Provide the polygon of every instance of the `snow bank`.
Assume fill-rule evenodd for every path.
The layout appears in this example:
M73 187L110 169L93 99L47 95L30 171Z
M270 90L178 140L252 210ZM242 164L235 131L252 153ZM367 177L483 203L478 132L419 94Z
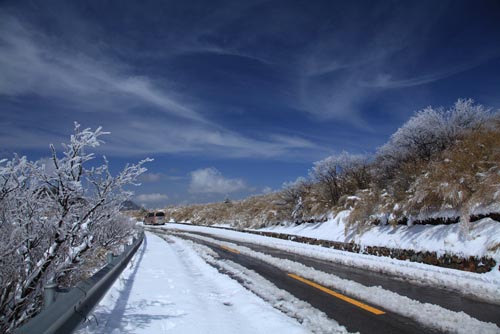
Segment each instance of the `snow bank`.
M372 227L360 234L353 228L348 228L346 224L350 211L345 210L323 223L278 226L263 228L258 231L266 231L291 234L339 242L352 242L365 246L381 246L390 248L411 249L418 251L434 251L439 255L450 253L458 255L479 257L486 256L494 258L500 264L500 223L489 218L485 218L473 223L466 224L462 223L450 225L431 226L427 225L399 226L382 225Z
M277 309L291 317L298 319L301 324L313 333L332 333L343 334L348 333L344 326L340 326L335 320L331 319L324 313L314 308L309 304L296 298L286 291L278 288L276 286L253 271L231 261L218 259L218 255L209 247L186 240L175 238L177 242L184 242L188 244L199 253L202 258L209 263L236 278L248 289L263 299Z
M188 232L201 232L230 239L236 241L249 242L259 245L272 247L285 251L323 260L383 273L402 278L414 284L440 287L445 289L454 290L464 295L468 295L495 304L500 304L500 274L495 270L486 274L480 274L450 269L413 262L369 255L346 252L324 247L298 243L291 241L228 230L216 229L200 226L170 225L163 228Z
M219 273L216 269L209 265L191 248L185 244L171 241L168 243L154 235L147 233L145 242L134 258L132 263L115 283L89 318L89 322L83 325L77 334L104 333L118 334L123 333L227 333L250 334L282 331L296 334L309 332L295 320L283 314L227 276Z

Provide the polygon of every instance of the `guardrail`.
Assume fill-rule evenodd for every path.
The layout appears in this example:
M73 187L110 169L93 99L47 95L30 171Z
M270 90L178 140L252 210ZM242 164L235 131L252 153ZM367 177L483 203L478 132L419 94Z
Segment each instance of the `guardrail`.
M67 334L72 332L85 320L88 315L101 299L124 269L141 244L144 238L144 233L142 232L138 239L134 238L134 242L126 247L123 253L117 257L110 255L108 257L108 264L91 277L84 281L80 282L74 287L66 291L62 290L58 290L55 284L49 284L46 288L44 298L44 310L27 323L14 331L14 334L49 334L56 333Z

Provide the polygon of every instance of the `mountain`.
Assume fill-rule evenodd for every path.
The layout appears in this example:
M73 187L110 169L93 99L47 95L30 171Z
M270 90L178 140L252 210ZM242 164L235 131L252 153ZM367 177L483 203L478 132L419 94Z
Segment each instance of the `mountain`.
M121 211L125 211L140 210L141 208L141 206L140 206L134 202L130 200L129 200L122 202L122 207Z

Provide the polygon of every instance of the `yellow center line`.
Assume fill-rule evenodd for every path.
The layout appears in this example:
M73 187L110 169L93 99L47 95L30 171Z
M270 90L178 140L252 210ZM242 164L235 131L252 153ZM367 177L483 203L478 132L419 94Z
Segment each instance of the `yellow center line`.
M322 291L326 293L358 307L377 315L385 314L385 312L356 300L341 294L333 291L327 288L316 283L294 274L288 273L288 276L309 285Z
M223 245L220 245L220 248L224 249L228 251L236 254L240 254L241 253L237 250Z

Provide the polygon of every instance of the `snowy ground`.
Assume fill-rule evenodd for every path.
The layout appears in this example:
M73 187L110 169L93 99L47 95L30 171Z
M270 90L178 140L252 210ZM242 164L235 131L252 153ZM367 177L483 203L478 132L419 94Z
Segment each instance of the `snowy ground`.
M494 270L485 274L479 274L439 267L413 262L369 255L346 252L328 248L268 237L234 231L191 225L168 224L161 228L190 232L202 232L237 241L249 242L259 245L269 246L289 252L338 263L401 277L418 285L426 285L455 290L465 295L470 295L490 303L500 304L500 271Z
M359 299L414 320L424 326L440 332L467 334L473 333L496 334L500 332L500 328L494 324L480 321L462 312L452 311L439 306L414 300L378 286L365 286L351 280L341 278L333 274L329 274L304 265L294 261L278 258L243 247L235 243L225 242L211 238L191 233L186 233L191 237L233 249L243 254L267 263L281 270L301 276L328 287L331 287L345 294ZM498 286L492 285L488 287L498 303ZM472 281L468 281L464 288L469 288ZM429 277L436 276L445 276L430 273ZM475 285L476 289L481 287ZM485 293L484 298L488 297Z
M174 238L168 242L148 232L145 241L128 267L108 292L93 313L88 322L79 329L78 334L99 333L121 334L126 333L253 333L261 333L279 331L290 333L310 333L308 329L295 320L282 313L243 287L234 280L219 272L207 263L184 241ZM334 332L344 333L343 328L331 321L325 324ZM267 291L274 295L280 295L280 291Z
M400 226L374 226L360 234L354 229L346 228L346 220L350 211L346 210L341 212L336 216L323 223L307 224L298 225L292 224L261 229L261 231L269 231L342 242L353 242L366 246L383 246L391 248L412 249L419 251L435 251L439 254L448 253L467 256L487 256L496 259L500 264L500 223L488 218L482 219L476 222L468 224L458 223L460 224L434 226L428 225Z
M136 254L131 265L126 269L93 313L89 321L79 330L77 334L104 333L256 333L280 330L290 333L347 333L345 328L305 302L298 300L287 292L279 289L254 272L230 261L219 259L213 251L205 246L170 235L165 236L165 240L148 232L146 241ZM415 283L446 287L494 303L500 304L500 278L492 273L483 275L379 257L345 252L327 248L233 231L197 226L168 224L158 229L184 234L221 246L231 247L246 255L327 286L331 286L343 293L363 300L414 320L439 331L458 333L499 333L500 329L494 324L479 321L462 312L454 312L436 305L422 303L377 286L370 287L307 267L297 262L281 259L238 245L236 241L244 241L272 247L290 252L400 276ZM216 270L214 266L240 281L240 283ZM212 234L214 238L193 234L196 232ZM220 241L217 237L231 239L236 243Z

